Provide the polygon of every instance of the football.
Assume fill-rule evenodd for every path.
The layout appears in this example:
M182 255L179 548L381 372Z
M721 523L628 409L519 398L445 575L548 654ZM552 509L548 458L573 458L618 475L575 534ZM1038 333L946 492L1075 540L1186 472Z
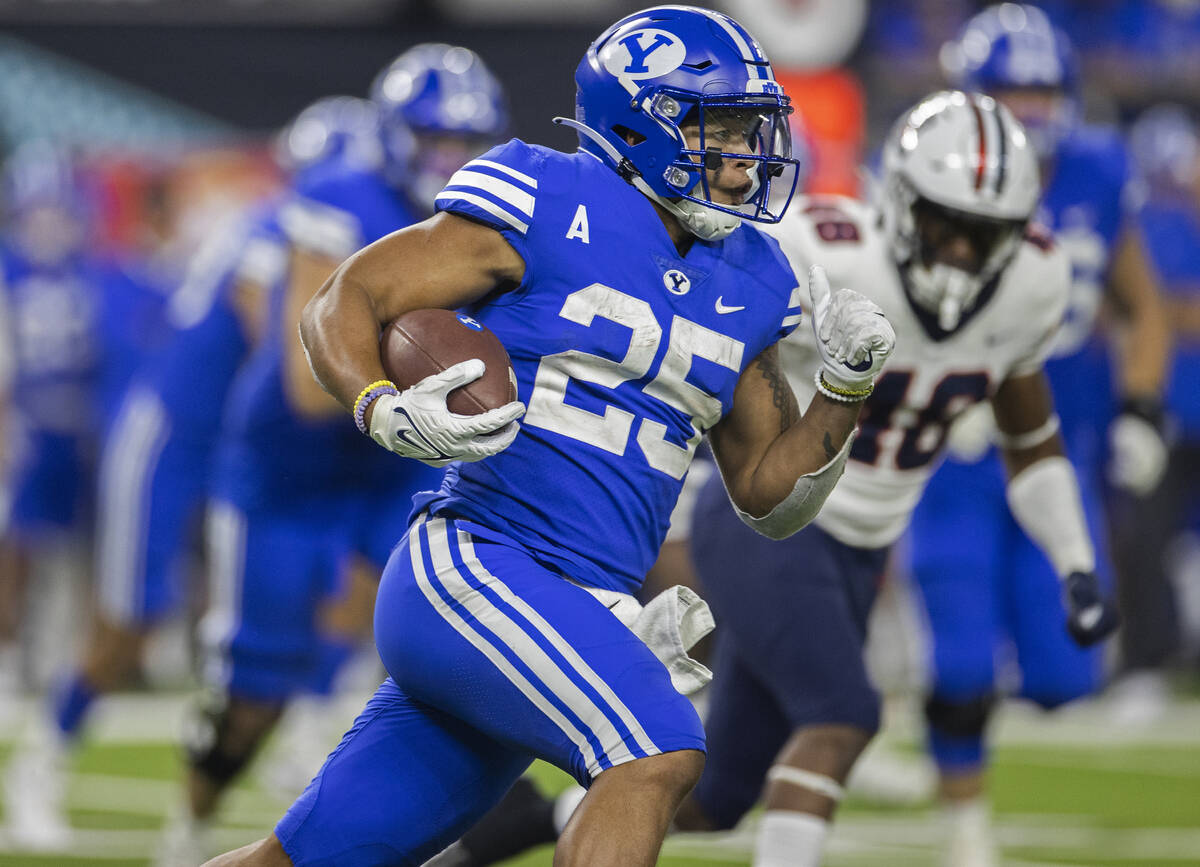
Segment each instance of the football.
M502 406L517 399L516 377L506 350L494 333L467 315L446 309L420 309L403 314L385 327L381 336L380 352L384 369L390 379L402 390L461 361L477 358L485 363L485 373L481 378L450 392L446 404L452 413L472 415Z

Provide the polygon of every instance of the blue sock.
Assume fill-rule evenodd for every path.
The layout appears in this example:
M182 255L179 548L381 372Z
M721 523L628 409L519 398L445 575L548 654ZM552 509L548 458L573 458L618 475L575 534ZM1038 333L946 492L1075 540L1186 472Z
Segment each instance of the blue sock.
M55 690L52 697L54 718L64 739L74 739L81 727L85 715L96 696L96 692L85 682L79 673L75 672L67 679L60 681Z

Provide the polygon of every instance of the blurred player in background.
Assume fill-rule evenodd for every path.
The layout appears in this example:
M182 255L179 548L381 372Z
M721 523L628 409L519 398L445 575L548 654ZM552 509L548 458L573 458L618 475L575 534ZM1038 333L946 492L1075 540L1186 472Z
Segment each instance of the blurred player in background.
M271 837L213 863L419 863L445 845L499 797L536 756L553 762L590 787L558 845L559 864L652 865L674 810L702 768L703 732L662 661L614 612L636 589L657 552L694 449L709 428L715 455L745 520L781 537L808 522L840 472L860 401L892 347L892 332L873 304L843 289L834 296L817 268L814 319L824 336L822 389L804 417L778 371L774 343L798 324L796 278L772 241L741 221L775 222L795 186L786 133L788 104L753 38L725 15L688 7L659 7L629 16L608 29L589 48L577 71L579 152L565 154L513 140L465 166L436 199L444 213L355 254L306 308L302 328L316 373L380 444L400 454L449 465L441 491L420 498L421 509L384 573L376 614L376 643L391 676ZM466 361L405 391L379 384L378 327L408 309L461 306L494 330L509 351L529 412L517 401L471 418L447 413L444 395L483 371Z
M11 423L7 426L6 453L12 457L14 504L2 555L4 584L19 595L5 601L6 616L22 618L28 630L38 621L20 601L20 588L38 562L39 589L44 597L54 580L44 566L69 542L90 544L95 463L108 425L135 366L151 348L159 333L162 293L135 278L131 269L88 248L92 233L87 204L76 169L65 152L34 141L19 148L5 168L5 201L10 219L4 261L11 344L16 351ZM65 826L46 817L39 791L61 791L61 778L55 774L54 748L48 747L15 759L5 776L6 813L15 839L32 847L52 845L63 841ZM34 744L50 740L35 721L29 733Z
M1120 720L1129 723L1150 719L1161 712L1170 695L1163 668L1181 659L1182 612L1168 573L1172 542L1184 528L1200 526L1200 205L1200 135L1195 118L1179 105L1159 105L1145 111L1130 129L1130 147L1146 202L1138 214L1142 233L1164 288L1177 348L1170 373L1167 404L1178 429L1162 484L1114 525L1114 555L1118 568L1120 601L1124 624L1121 634L1123 676L1113 691ZM1123 581L1126 573L1138 580Z
M394 544L404 535L415 491L436 489L442 473L417 461L398 461L346 424L342 409L314 381L295 329L301 310L342 260L359 248L432 214L434 196L463 164L500 140L507 125L507 107L499 84L477 55L464 47L424 43L408 50L378 74L368 104L343 100L315 107L340 114L342 124L355 112L361 128L337 159L326 159L299 174L278 213L288 277L271 295L263 341L234 380L223 421L207 529L213 581L210 608L200 626L206 656L205 679L213 694L199 716L189 755L189 815L168 833L169 861L194 864L206 855L205 830L221 796L277 722L290 699L306 691L328 696L339 667L368 633L378 577ZM299 118L285 137L289 147L298 152L321 138L319 111ZM333 746L338 733L331 731L320 756ZM316 769L316 762L305 769L305 782Z
M95 568L97 599L96 619L78 665L52 688L50 714L40 731L20 747L9 768L8 815L15 834L34 845L55 846L63 844L68 830L62 810L63 772L68 750L77 742L90 707L97 696L129 684L139 665L143 644L152 627L177 611L184 596L181 573L191 527L203 499L211 449L227 387L258 326L263 288L279 278L282 252L273 254L269 226L261 223L249 234L245 225L225 229L198 253L182 286L172 296L167 308L167 331L161 347L149 353L121 402L100 461Z
M1132 497L1144 497L1157 486L1166 462L1161 396L1170 338L1156 282L1145 255L1138 225L1127 216L1128 162L1123 143L1114 129L1081 126L1078 72L1070 43L1035 6L1006 3L980 12L942 54L948 77L955 85L993 95L1021 121L1040 159L1044 191L1036 219L1051 230L1073 266L1070 300L1046 367L1061 422L1064 447L1076 471L1092 536L1100 541L1096 567L1106 587L1112 580L1102 509L1105 478ZM933 642L933 687L926 706L930 748L941 773L941 795L946 804L953 852L971 851L973 860L955 862L957 866L995 864L984 789L984 733L997 693L996 648L1000 641L1022 675L1016 693L1048 709L1093 692L1102 684L1102 652L1079 649L1061 627L1060 590L1044 554L1008 513L1000 457L993 451L979 464L948 460L935 476L913 519L912 573L923 597ZM952 434L952 454L978 456L988 449L993 421L983 411L966 416ZM1098 316L1107 297L1119 336L1098 331ZM1119 359L1116 383L1110 375L1109 354L1114 348Z

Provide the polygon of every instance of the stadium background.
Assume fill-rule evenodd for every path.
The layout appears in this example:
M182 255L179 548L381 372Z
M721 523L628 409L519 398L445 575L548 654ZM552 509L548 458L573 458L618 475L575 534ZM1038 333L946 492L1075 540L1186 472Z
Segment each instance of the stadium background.
M376 71L417 41L449 41L476 49L509 90L515 136L556 147L573 148L573 138L551 124L549 117L573 111L573 71L583 50L602 27L644 3L621 0L98 0L0 0L0 145L6 152L29 140L50 140L77 148L87 169L98 214L97 243L133 255L185 257L208 227L279 181L271 156L272 135L305 106L329 94L364 95ZM1172 702L1132 714L1109 696L1045 719L1014 706L1000 720L995 788L1000 834L1011 864L1200 865L1200 708L1192 685L1200 628L1200 541L1181 541L1176 593L1186 626ZM815 188L852 193L859 161L868 158L897 111L941 83L938 49L981 4L956 0L904 0L868 3L845 0L731 0L718 4L758 34L806 117ZM78 835L71 857L10 852L0 828L0 864L145 864L180 773L175 743L190 676L184 629L163 638L148 660L147 683L169 689L105 700L74 773L69 801ZM1082 59L1087 118L1129 126L1149 106L1170 101L1200 112L1200 2L1063 1L1042 4L1073 37ZM929 805L884 810L852 802L834 836L829 864L931 864L934 833ZM86 608L86 578L64 569L48 576L47 600L30 623L38 684L67 656ZM261 773L240 788L226 808L222 832L232 846L269 827L290 798ZM671 841L663 864L747 863L749 835ZM31 703L14 692L0 695L0 758L5 753ZM345 719L329 722L340 732L376 673L367 658L344 703ZM902 748L916 749L920 732L902 710L889 737ZM903 665L883 673L898 684L914 676ZM561 776L544 769L545 786L563 785ZM544 851L520 863L550 864Z

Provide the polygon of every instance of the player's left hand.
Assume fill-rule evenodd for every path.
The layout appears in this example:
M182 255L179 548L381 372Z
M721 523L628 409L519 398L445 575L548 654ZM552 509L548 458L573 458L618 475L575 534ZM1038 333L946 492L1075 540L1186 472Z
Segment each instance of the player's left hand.
M1067 629L1075 643L1081 647L1087 647L1105 639L1114 632L1121 622L1114 603L1101 592L1095 572L1074 572L1067 577L1062 585L1068 613L1067 620Z
M895 333L880 307L864 295L845 288L832 293L824 268L814 264L809 271L809 286L812 303L812 323L823 365L822 373L830 385L856 391L868 388L894 348Z
M1114 486L1138 497L1143 497L1153 492L1161 480L1169 458L1169 449L1163 433L1163 421L1161 409L1155 404L1140 401L1126 403L1121 412L1110 425L1109 432L1110 457L1108 467L1108 479Z

